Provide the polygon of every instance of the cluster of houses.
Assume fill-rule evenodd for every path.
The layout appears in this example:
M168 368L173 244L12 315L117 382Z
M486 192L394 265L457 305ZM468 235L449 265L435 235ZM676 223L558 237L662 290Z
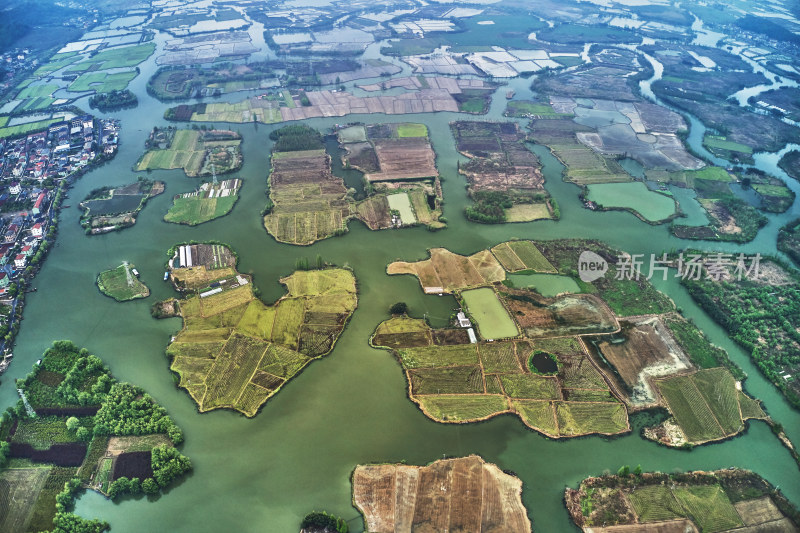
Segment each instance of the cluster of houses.
M117 148L119 128L119 121L94 119L90 114L52 123L47 129L16 139L0 139L0 304L12 305L16 296L10 290L10 285L22 277L46 237L52 220L52 211L57 191L51 186L87 166L102 154L113 155Z
M119 124L117 120L95 120L90 114L52 123L45 131L30 134L23 138L7 140L0 140L0 174L4 185L14 186L24 180L43 181L47 179L62 179L93 161L100 149L105 155L111 155L115 152L118 140Z

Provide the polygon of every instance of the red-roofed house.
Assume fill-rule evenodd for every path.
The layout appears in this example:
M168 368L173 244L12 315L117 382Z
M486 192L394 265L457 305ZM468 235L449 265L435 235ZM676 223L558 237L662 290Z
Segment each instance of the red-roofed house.
M29 256L33 254L33 250L32 246L28 245L24 246L23 246L20 253L26 256Z
M42 238L43 234L43 229L41 223L37 223L32 227L31 232L32 236L39 238Z
M19 254L15 257L14 264L15 262L15 267L21 269L21 268L25 268L27 260L27 256L20 254Z
M32 214L37 215L41 213L42 205L43 207L44 197L45 197L44 193L40 193L32 209Z

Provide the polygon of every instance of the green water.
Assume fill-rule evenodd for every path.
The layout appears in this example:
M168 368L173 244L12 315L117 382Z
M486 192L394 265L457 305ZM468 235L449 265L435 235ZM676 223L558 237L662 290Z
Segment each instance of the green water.
M0 409L17 402L12 380L25 375L51 341L68 337L103 358L118 378L140 384L164 405L186 433L184 451L196 465L193 474L153 503L142 497L112 503L95 493L86 493L77 504L78 514L109 520L115 533L151 531L296 531L303 514L323 508L349 519L353 531L362 531L361 517L351 505L350 473L358 463L402 460L422 465L445 455L481 454L486 460L517 473L524 482L523 501L538 532L574 531L562 503L563 488L576 485L583 477L617 469L621 464L641 465L645 470L708 469L738 466L752 469L781 487L793 501L800 504L800 472L764 422L753 422L744 436L689 452L666 449L639 437L638 425L632 434L613 439L593 437L561 441L549 440L525 428L516 416L502 416L480 424L446 425L431 422L407 398L407 385L400 368L390 353L368 347L367 340L394 301L406 301L414 316L428 315L436 327L444 324L456 304L452 297L424 296L415 277L385 275L386 264L396 259L427 259L426 248L443 246L459 253L471 253L511 238L548 239L571 237L598 238L631 253L657 253L688 244L669 235L666 226L651 226L623 212L594 212L583 208L578 199L579 188L560 180L561 166L543 147L533 147L543 162L548 189L561 206L562 221L483 226L467 222L462 214L467 201L463 178L456 174L456 161L463 160L455 151L447 122L471 117L449 113L383 117L378 115L351 116L346 121L418 121L428 125L442 176L449 228L435 233L419 228L371 232L359 223L351 223L349 234L305 247L278 244L262 229L261 218L272 126L234 125L244 136L244 168L234 176L244 179L240 199L230 215L193 228L162 222L174 194L194 190L198 184L178 171L153 172L151 176L167 182L167 192L149 201L134 227L118 233L88 237L80 230L77 201L97 186L129 183L136 175L129 170L140 155L150 127L167 124L161 118L165 106L151 99L143 88L155 65L150 58L131 87L140 97L139 108L115 114L123 120L121 152L113 162L79 180L62 215L58 241L33 284L39 291L28 296L14 361L0 384ZM229 242L240 255L239 270L252 274L268 303L284 293L276 280L292 272L296 258L317 256L353 268L359 284L359 307L333 352L295 378L251 420L225 410L200 415L188 394L174 386L163 350L180 325L179 319L157 321L149 316L150 305L175 293L162 280L167 249L178 241L212 239ZM763 400L770 415L782 422L795 442L800 442L800 417L761 376L744 353L692 301L676 281L658 283L715 343L725 347L750 376L745 389ZM153 293L147 299L119 304L100 294L93 284L97 273L124 260L134 263ZM785 218L798 215L797 205L760 232L756 242L743 246L697 242L692 246L733 251L775 253L775 232ZM502 87L491 108L496 119L506 104ZM526 81L513 80L519 98L530 98ZM343 118L309 120L311 126L328 128ZM240 99L243 92L222 99Z
M535 290L545 297L551 297L565 293L576 293L580 292L580 288L575 280L568 276L553 274L534 273L536 274L511 274L507 275L507 279L514 283L514 287L521 288L530 288Z
M491 288L483 287L462 292L462 296L469 312L475 321L481 337L485 339L501 339L517 336L519 331L506 310L500 302L495 292Z
M644 183L637 181L633 182L596 184L588 185L588 199L594 201L599 205L606 208L625 208L634 210L647 220L656 222L665 219L675 214L675 201L669 197L650 190Z

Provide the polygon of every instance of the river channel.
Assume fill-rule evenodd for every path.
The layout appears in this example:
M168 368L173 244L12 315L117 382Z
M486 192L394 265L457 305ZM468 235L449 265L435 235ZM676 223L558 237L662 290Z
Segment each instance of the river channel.
M403 461L422 465L439 458L476 453L523 479L523 501L538 532L574 531L562 502L563 491L587 476L615 470L624 464L663 471L741 467L752 469L780 487L792 501L800 505L800 470L764 422L750 422L745 435L688 452L664 448L639 437L642 417L633 417L634 432L614 439L595 437L556 441L526 429L516 416L505 415L479 424L447 425L429 421L407 397L407 386L400 367L389 352L369 348L367 340L392 303L406 300L414 317L426 314L435 325L444 325L455 303L451 297L424 296L415 277L386 275L386 265L396 259L425 259L429 247L444 247L459 253L471 253L511 238L550 239L574 237L599 239L630 253L650 254L688 246L745 253L774 253L777 228L800 212L796 203L787 214L775 216L753 242L744 245L684 242L671 236L666 226L649 226L627 212L592 212L578 201L578 188L561 180L562 165L542 147L533 148L543 161L547 189L561 204L561 221L481 226L464 220L463 209L468 202L464 179L455 171L459 158L447 123L459 119L501 118L507 86L497 91L488 118L451 113L394 116L369 115L309 120L308 125L324 129L345 121L420 121L428 126L442 177L448 228L435 233L419 228L373 232L353 221L348 234L305 247L278 244L263 228L261 220L273 125L232 125L243 134L244 168L236 175L244 180L241 197L230 216L193 228L162 222L173 195L195 189L199 181L186 178L181 171L153 172L150 177L166 181L166 193L149 201L134 227L117 233L87 237L79 226L78 202L93 188L135 181L131 168L141 154L150 128L167 124L161 117L166 106L147 95L144 84L157 67L150 57L130 87L140 96L139 108L113 114L123 120L122 144L116 159L77 182L62 213L57 243L33 284L39 291L28 295L14 360L0 385L0 409L17 402L12 380L25 375L53 340L70 339L102 358L119 379L139 384L164 405L186 434L183 452L193 460L194 473L152 503L144 497L111 502L94 492L85 493L76 505L79 515L107 520L115 533L150 531L297 531L301 517L312 510L327 510L348 519L352 531L363 531L361 516L351 505L350 473L358 463ZM162 279L167 249L179 241L213 239L229 243L240 256L239 270L252 274L265 302L275 301L284 292L277 279L291 273L297 257L317 257L353 268L359 285L359 307L331 355L312 364L268 402L253 420L225 410L201 415L187 393L175 387L164 352L171 335L180 328L180 319L154 320L148 310L154 302L175 295ZM793 441L800 444L800 418L727 335L698 308L675 279L656 284L748 373L745 390L763 400L768 413L786 427ZM125 261L134 263L152 292L148 299L119 304L99 293L93 281L99 272ZM520 99L530 94L528 79L510 81ZM774 173L775 157L757 156L757 164ZM238 101L244 92L224 97Z

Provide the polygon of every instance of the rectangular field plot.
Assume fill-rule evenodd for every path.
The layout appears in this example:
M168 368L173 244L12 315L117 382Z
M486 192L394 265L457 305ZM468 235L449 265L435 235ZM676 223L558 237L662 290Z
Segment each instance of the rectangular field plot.
M685 511L686 515L691 517L700 527L703 532L714 533L744 526L736 510L721 487L717 485L703 486L678 487L673 490L673 495Z
M303 324L303 319L305 311L305 305L303 300L299 298L289 298L280 301L276 308L276 314L272 334L272 338L275 342L292 347L296 347L298 343L300 331Z
M721 368L703 370L693 375L692 379L716 418L725 433L730 434L738 432L743 426L739 406L739 392L736 387L735 379L727 369Z
M437 394L475 394L484 392L483 380L480 367L476 366L432 368L409 370L408 373L412 394L416 395Z
M516 325L492 289L485 287L462 292L462 296L470 313L477 323L481 336L486 339L498 339L517 336L519 332Z
M443 346L435 346L414 348L410 348L400 351L400 357L404 368L415 368L442 367L464 365L472 365L478 363L478 357L476 351L476 345L470 344L465 345Z
M531 374L508 374L500 376L506 394L512 398L517 398L539 400L555 400L560 399L560 395L556 378L548 378Z
M433 419L445 422L454 422L485 419L509 409L506 400L503 396L487 395L475 395L471 396L459 395L452 396L440 395L418 397L421 408Z
M265 306L260 300L254 299L247 305L246 309L237 326L238 330L245 334L260 337L266 339L272 339L273 324L275 319L275 307L269 306Z
M202 312L203 316L209 316L217 314L246 303L253 299L251 284L247 284L200 299Z
M491 251L502 265L508 272L515 272L527 269L528 267L510 247L508 242L502 243L492 248Z
M550 263L532 242L528 241L511 241L507 244L516 255L524 264L526 268L540 272L557 273L557 269Z
M627 428L627 411L621 403L591 403L569 402L556 402L557 419L561 434L567 436L588 434L592 433L609 434L619 433Z
M514 343L510 342L497 342L499 343L483 344L479 344L480 359L485 372L519 372L522 370L517 360Z

